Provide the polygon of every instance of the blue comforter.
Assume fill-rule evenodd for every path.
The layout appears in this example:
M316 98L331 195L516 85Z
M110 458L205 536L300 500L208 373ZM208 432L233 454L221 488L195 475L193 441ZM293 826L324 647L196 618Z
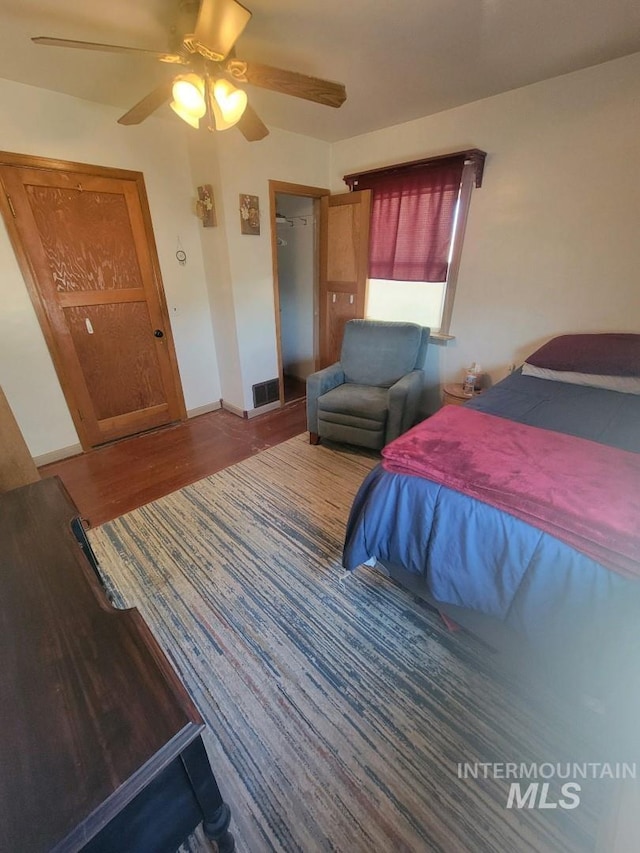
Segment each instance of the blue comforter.
M453 604L494 616L539 646L553 648L588 623L590 631L611 631L611 619L623 620L626 612L638 614L640 584L610 571L569 546L514 517L474 499L420 477L386 472L378 465L365 480L356 497L349 517L343 559L344 568L353 569L372 557L426 577L428 591L437 601ZM597 441L640 453L640 397L522 376L519 371L466 405L487 413Z

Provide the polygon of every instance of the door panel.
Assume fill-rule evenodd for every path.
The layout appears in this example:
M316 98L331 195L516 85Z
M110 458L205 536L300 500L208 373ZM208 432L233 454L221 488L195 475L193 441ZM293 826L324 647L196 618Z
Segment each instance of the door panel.
M344 327L347 320L364 317L368 260L371 190L365 190L321 199L320 240L321 249L320 264L320 366L325 367L339 359Z
M357 202L348 204L329 205L328 220L328 239L331 250L328 255L327 262L327 277L329 281L351 283L358 279L358 245L360 229L360 204Z
M53 167L28 168L17 165L0 165L0 177L10 201L11 216L4 216L73 418L85 448L184 418L185 410L141 173L84 167L57 164Z
M149 314L144 302L125 303L65 308L64 313L98 421L166 403L157 357ZM121 341L114 351L113 341ZM108 363L111 369L104 371L104 365Z
M137 260L135 242L124 195L111 193L27 184L25 188L35 223L41 239L43 252L57 292L106 290L141 286L141 275ZM65 238L65 233L73 235L73 242Z

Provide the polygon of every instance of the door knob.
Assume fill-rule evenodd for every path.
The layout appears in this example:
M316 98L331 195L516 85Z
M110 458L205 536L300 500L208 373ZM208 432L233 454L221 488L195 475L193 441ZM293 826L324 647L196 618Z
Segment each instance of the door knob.
M156 329L154 332L154 336L157 338L162 338L164 335L163 331L159 329Z

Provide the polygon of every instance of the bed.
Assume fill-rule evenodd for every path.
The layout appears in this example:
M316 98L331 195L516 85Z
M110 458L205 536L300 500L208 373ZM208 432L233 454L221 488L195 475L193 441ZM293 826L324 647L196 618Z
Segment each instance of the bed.
M348 571L375 560L379 568L497 649L531 653L559 678L602 702L611 697L629 675L634 678L640 642L640 554L635 536L640 524L640 335L560 336L532 355L522 368L459 409L459 416L489 427L507 422L529 437L569 442L577 451L592 448L627 479L625 495L620 494L614 469L605 490L594 491L594 483L575 488L576 509L590 514L587 527L593 525L594 508L618 505L613 520L623 513L631 533L623 557L604 555L548 532L554 525L532 523L481 498L440 483L393 462L396 441L385 449L383 462L368 475L354 500L347 528L342 564ZM529 451L518 433L512 452L515 472ZM447 417L447 406L426 423Z

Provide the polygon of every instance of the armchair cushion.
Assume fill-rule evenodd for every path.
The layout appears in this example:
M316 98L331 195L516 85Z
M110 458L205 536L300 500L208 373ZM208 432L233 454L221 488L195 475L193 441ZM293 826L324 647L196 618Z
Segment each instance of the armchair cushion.
M332 421L331 414L347 415L362 420L372 421L377 429L386 422L388 406L388 390L384 388L345 383L322 395L318 400L319 418Z

